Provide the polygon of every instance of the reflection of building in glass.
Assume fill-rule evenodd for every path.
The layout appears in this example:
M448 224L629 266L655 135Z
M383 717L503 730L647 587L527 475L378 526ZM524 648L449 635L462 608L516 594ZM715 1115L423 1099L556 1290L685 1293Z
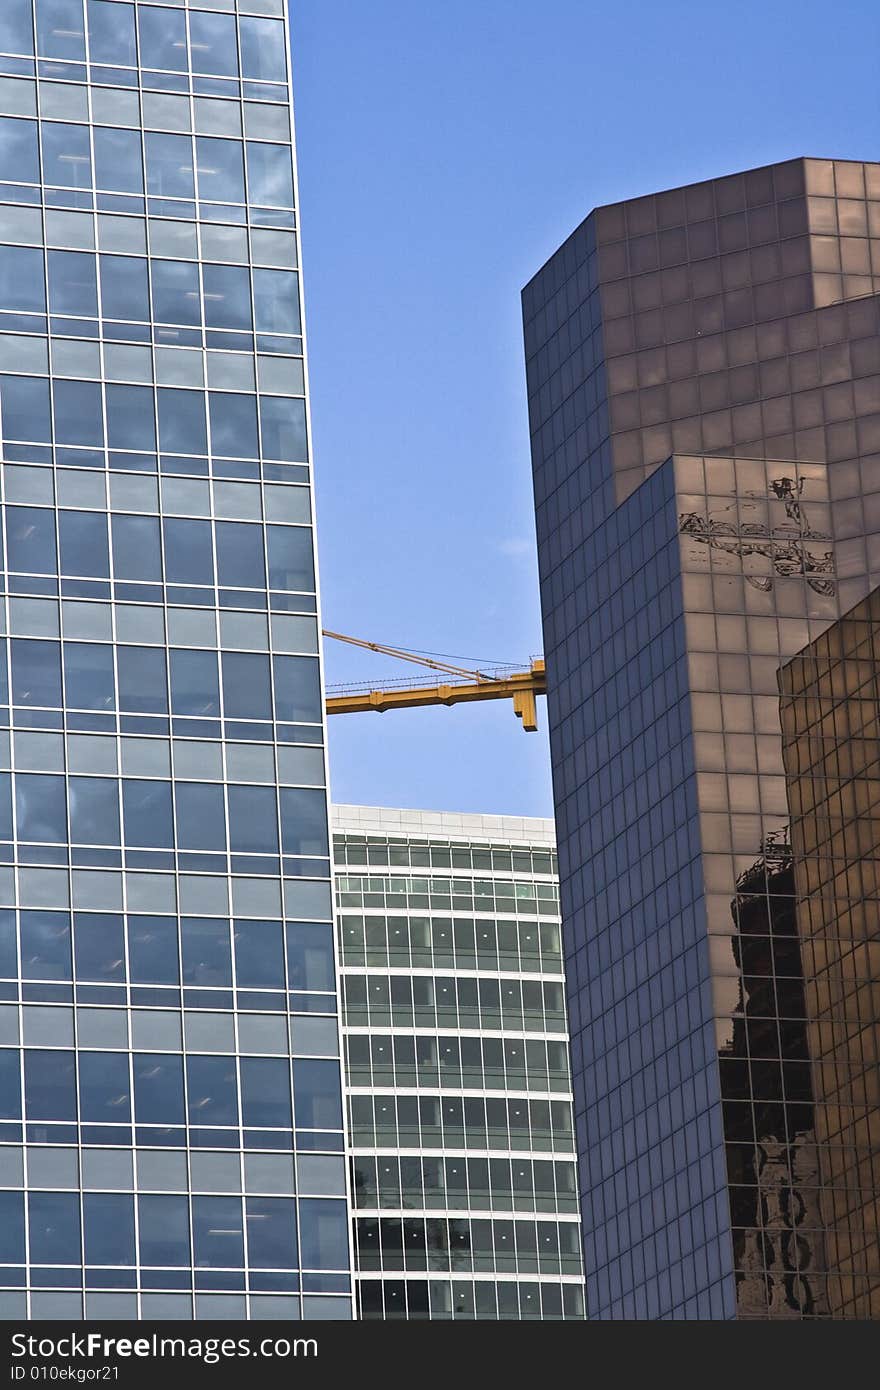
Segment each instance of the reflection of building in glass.
M357 1286L361 1316L371 1319L551 1319L583 1317L583 1284L553 823L542 820L336 806L333 812L355 1213Z
M152 3L105 0L0 0L0 399L4 596L0 680L0 1319L351 1318L352 1302L323 729L285 0Z
M780 673L784 757L788 781L796 910L804 972L806 1033L815 1105L817 1178L828 1274L826 1311L834 1317L873 1318L880 1316L880 1244L878 1240L878 1151L880 1147L880 1098L877 1079L880 1060L880 1013L878 905L880 901L880 590L876 589L788 663Z
M845 1302L828 1287L836 1258L818 1188L827 1124L812 1050L810 969L802 970L794 893L801 894L780 733L778 670L880 581L879 281L880 166L807 158L597 209L525 288L523 303L575 1097L589 1317L848 1317L865 1305L867 1270L852 1268L857 1291ZM864 1215L860 1250L875 1229ZM827 1006L843 1027L838 999Z

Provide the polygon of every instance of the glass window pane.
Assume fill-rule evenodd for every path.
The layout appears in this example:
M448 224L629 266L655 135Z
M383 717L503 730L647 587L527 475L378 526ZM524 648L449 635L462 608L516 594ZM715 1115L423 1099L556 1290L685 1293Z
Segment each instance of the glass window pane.
M126 778L122 782L123 794L123 812L126 844L154 848L174 848L171 785L166 781L130 779Z
M0 375L0 414L4 439L43 443L51 443L51 424L49 386L48 379Z
M283 21L242 16L239 22L241 49L242 76L248 79L270 82L286 82L286 48Z
M194 12L190 15L190 48L193 73L218 75L232 77L238 77L238 61L235 17Z
M249 199L253 204L277 207L293 208L294 203L293 194L292 157L290 147L256 142L247 142L247 163Z
M40 171L37 138L37 126L35 121L0 116L0 180L7 182L18 182L36 184L40 182Z
M201 651L185 649L172 649L170 655L172 713L207 718L220 717L219 684L216 653L212 651Z
M31 0L5 0L0 9L0 51L12 54L34 54L32 9Z
M5 308L21 312L44 313L46 308L46 299L43 272L43 252L37 248L10 246L0 246L0 302Z
M108 445L110 449L153 452L156 448L155 431L155 405L153 389L145 386L111 385L105 388L107 412Z
M98 318L97 280L95 256L90 253L49 250L47 258L50 312L54 314Z
M101 512L59 510L58 515L61 574L105 578L109 577L109 546L107 532L107 515Z
M140 916L129 916L127 927L130 976L132 983L176 984L179 980L178 944L177 922L175 918Z
M60 642L13 638L11 644L12 668L12 694L14 703L29 706L61 708L61 675Z
M253 272L253 286L257 332L299 335L302 331L299 290L299 277L297 272L256 268Z
M140 131L102 127L96 126L93 131L95 158L95 170L96 188L123 193L142 195L144 190L143 177L143 164Z
M244 174L241 142L214 137L200 136L196 138L196 158L198 170L199 198L230 203L241 203L245 202L244 183Z
M162 570L159 519L153 516L114 514L112 518L114 575L115 579L161 582Z
M21 911L19 927L23 978L33 980L72 980L70 919L66 912L32 911Z
M166 577L169 583L210 585L214 583L213 542L211 522L203 520L170 518L163 521Z
M72 709L93 710L112 710L116 705L113 648L108 644L65 642L63 646L64 678L67 703Z
M81 62L85 61L85 41L82 0L37 0L36 11L37 50L43 57Z
M89 54L91 62L119 66L135 66L137 61L135 37L134 6L129 3L120 3L116 0L88 0L87 14L89 39Z
M117 652L120 710L139 713L167 713L167 684L165 654L161 649L138 647L120 646Z
M185 71L187 67L187 54L185 16L180 10L148 5L138 7L138 23L141 65L147 68L164 69L175 71Z
M95 382L55 380L53 391L53 412L55 441L57 445L103 447L104 439L102 399L101 385Z
M182 1056L175 1054L153 1054L135 1053L133 1058L135 1105L135 1118L140 1123L183 1124L185 1119Z
M205 398L203 392L158 388L157 395L160 449L164 452L201 455L207 455L207 434L205 416Z
M183 968L183 980L185 984L204 986L229 986L232 980L229 923L224 919L198 918L183 918L181 924L181 944Z
M102 309L104 317L117 320L149 321L149 297L146 258L103 255L99 257Z
M147 193L152 196L190 199L194 198L194 186L192 144L190 136L147 132L145 137L147 184Z
M44 121L41 127L41 143L43 163L43 179L46 184L60 187L76 189L88 189L92 188L91 156L88 126Z
M196 326L201 323L201 306L198 267L194 262L163 261L154 259L151 264L153 314L158 322Z

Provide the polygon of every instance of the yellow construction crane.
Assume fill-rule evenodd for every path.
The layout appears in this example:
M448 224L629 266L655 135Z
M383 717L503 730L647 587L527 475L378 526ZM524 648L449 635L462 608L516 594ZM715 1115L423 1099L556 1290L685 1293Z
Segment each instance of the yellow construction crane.
M509 667L494 668L490 671L473 670L433 659L420 653L372 642L323 629L323 636L429 668L451 678L441 683L427 686L415 682L395 682L372 688L365 686L334 686L329 689L326 704L327 715L425 706L494 699L512 699L515 716L521 719L525 731L537 731L536 696L545 695L547 689L544 659L533 659L528 670L524 671Z

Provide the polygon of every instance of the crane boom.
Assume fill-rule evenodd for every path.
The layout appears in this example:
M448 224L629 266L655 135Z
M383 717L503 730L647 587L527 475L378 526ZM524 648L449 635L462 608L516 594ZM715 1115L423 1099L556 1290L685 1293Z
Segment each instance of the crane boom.
M453 679L432 685L421 685L416 682L398 682L383 687L343 688L331 689L326 698L327 715L442 705L493 699L512 699L515 715L521 719L525 731L537 731L537 714L536 697L548 693L544 658L533 659L527 671L506 668L491 672L468 669L418 653L322 629L323 636L427 667Z

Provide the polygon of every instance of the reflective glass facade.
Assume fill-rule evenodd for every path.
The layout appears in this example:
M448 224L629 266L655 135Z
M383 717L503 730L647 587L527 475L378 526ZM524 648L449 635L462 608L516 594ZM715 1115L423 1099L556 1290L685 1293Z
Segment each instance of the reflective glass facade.
M286 4L282 1L4 0L0 8L0 409L5 547L0 746L0 1309L2 1317L348 1318L352 1308L308 437L298 263Z
M877 958L880 845L880 808L877 795L880 749L880 591L875 590L783 668L780 677L784 757L791 811L791 855L804 974L804 1011L815 1111L815 1169L828 1275L826 1297L830 1317L880 1318L880 1254L876 1237L878 1202L878 1104L876 1082L880 1043L880 1011L877 1000Z
M880 327L876 279L880 232L880 166L807 158L596 210L524 290L523 302L585 1249L588 1317L848 1317L865 1302L870 1274L860 1265L849 1304L832 1293L835 1208L819 1199L820 1154L830 1117L820 1118L807 1009L811 973L799 914L777 672L880 580Z
M359 1315L366 1319L582 1319L583 1281L553 825L550 821L336 806L333 813L343 999Z

